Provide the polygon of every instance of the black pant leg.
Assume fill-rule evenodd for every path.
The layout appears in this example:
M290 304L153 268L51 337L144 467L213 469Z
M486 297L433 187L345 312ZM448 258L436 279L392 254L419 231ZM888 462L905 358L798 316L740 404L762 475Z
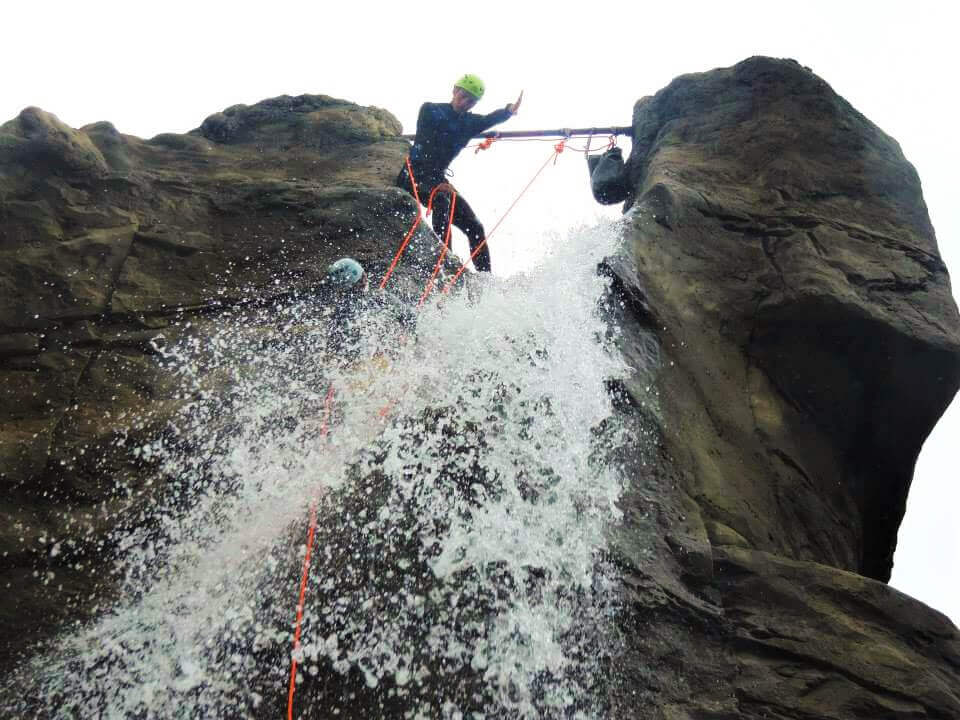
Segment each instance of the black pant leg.
M433 187L424 187L422 179L417 178L417 192L414 191L413 183L408 172L406 165L403 166L398 174L395 184L402 189L414 197L419 197L422 204L426 204L427 198L422 194L425 189L428 194Z
M454 216L452 224L462 231L467 237L472 254L484 239L485 231L469 204L462 195L457 194ZM433 224L434 230L442 240L446 231L450 205L450 196L446 193L438 193L434 201ZM473 257L474 266L479 271L491 271L491 262L488 248L485 243L482 248Z
M450 203L450 194L440 191L434 197L432 217L432 226L435 232L442 242L445 236L449 217Z

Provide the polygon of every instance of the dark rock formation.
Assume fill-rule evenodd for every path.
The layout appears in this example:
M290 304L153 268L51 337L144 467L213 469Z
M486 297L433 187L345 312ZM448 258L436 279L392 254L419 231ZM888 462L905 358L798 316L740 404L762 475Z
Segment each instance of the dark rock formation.
M279 97L251 107L237 106L207 118L200 129L186 135L164 134L147 141L121 134L106 121L73 130L45 111L30 107L0 128L0 574L6 597L0 604L0 659L91 604L96 566L110 530L150 502L145 469L117 441L156 435L182 402L174 380L157 370L156 345L173 343L189 327L202 335L215 322L218 309L282 298L315 287L332 261L350 253L378 279L414 215L413 199L391 185L408 146L397 137L401 125L387 112L321 96ZM400 292L420 290L419 265L407 262L392 282ZM433 252L434 234L424 230L412 244ZM119 497L121 483L133 493Z
M960 324L916 175L896 144L809 71L793 62L754 58L727 69L682 77L635 107L626 254L607 261L623 351L638 373L613 393L636 438L620 459L630 478L611 545L624 578L623 652L611 671L611 716L666 719L960 718L960 636L948 619L885 585L919 446L960 385ZM146 461L117 446L124 437L155 437L184 399L150 356L188 331L203 337L224 307L261 303L313 288L330 260L351 253L378 276L413 215L412 199L390 186L405 151L396 121L386 112L320 96L278 98L213 114L191 133L139 140L101 122L73 131L45 112L31 108L0 128L0 579L0 660L84 611L110 588L95 582L110 531L151 501ZM348 710L361 717L384 704L353 677L342 682L363 695ZM325 689L322 672L311 693L341 701L339 680ZM423 263L413 262L398 287L416 290ZM264 706L275 716L282 698L275 693ZM427 230L417 241L431 251L434 237Z
M889 576L898 529L919 448L960 384L960 323L915 172L894 142L808 70L791 61L753 58L727 69L685 76L635 106L627 241L632 254L609 263L624 302L625 351L637 354L644 329L659 340L658 409L643 415L661 438L659 453L624 502L630 511L620 542L637 611L636 662L674 670L643 678L631 672L627 688L643 687L644 704L659 708L650 718L765 717L788 718L960 717L960 638L948 619L882 584ZM639 407L651 378L644 374L626 389ZM637 555L642 537L660 549L658 562Z

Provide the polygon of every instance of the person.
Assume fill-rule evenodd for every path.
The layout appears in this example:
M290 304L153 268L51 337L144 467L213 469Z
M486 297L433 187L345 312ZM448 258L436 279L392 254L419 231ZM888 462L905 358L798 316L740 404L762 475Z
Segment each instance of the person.
M336 292L343 294L361 294L366 292L369 286L367 274L360 263L354 259L349 257L339 259L330 265L323 282Z
M353 258L347 257L338 260L331 264L321 284L325 318L329 324L328 347L330 352L349 362L359 359L362 353L362 337L376 334L375 342L395 345L405 337L404 333L412 330L415 321L413 311L393 295L384 290L369 291L368 275L361 264ZM375 352L380 352L385 348L377 348Z
M523 98L522 90L517 101L486 115L469 112L484 95L484 84L477 75L465 74L454 85L450 103L424 103L419 110L415 140L409 154L412 179L405 163L397 178L396 184L426 204L431 193L437 187L442 188L434 198L433 229L442 238L448 223L452 187L445 180L448 165L473 137L495 125L505 121L517 113ZM467 236L472 254L483 243L485 236L484 228L465 199L458 192L452 223ZM478 271L491 271L491 261L486 244L474 255L474 265Z

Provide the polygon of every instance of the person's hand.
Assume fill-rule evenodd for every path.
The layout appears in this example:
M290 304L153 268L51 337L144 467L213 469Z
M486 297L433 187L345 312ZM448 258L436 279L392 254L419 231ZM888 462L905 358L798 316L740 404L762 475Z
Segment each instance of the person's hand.
M457 191L455 189L450 183L444 182L435 186L435 190L441 192L453 193Z
M507 106L508 111L513 115L517 113L522 102L523 96L523 92L522 90L516 102Z

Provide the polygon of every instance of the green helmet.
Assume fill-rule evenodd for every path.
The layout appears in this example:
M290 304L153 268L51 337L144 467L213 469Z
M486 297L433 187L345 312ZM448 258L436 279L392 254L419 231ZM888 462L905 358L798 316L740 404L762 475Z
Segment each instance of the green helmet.
M351 258L342 258L329 266L326 279L331 285L344 288L351 288L361 281L364 275L364 270L360 263Z
M484 83L478 76L471 74L464 74L453 86L461 88L475 97L479 100L484 95Z

